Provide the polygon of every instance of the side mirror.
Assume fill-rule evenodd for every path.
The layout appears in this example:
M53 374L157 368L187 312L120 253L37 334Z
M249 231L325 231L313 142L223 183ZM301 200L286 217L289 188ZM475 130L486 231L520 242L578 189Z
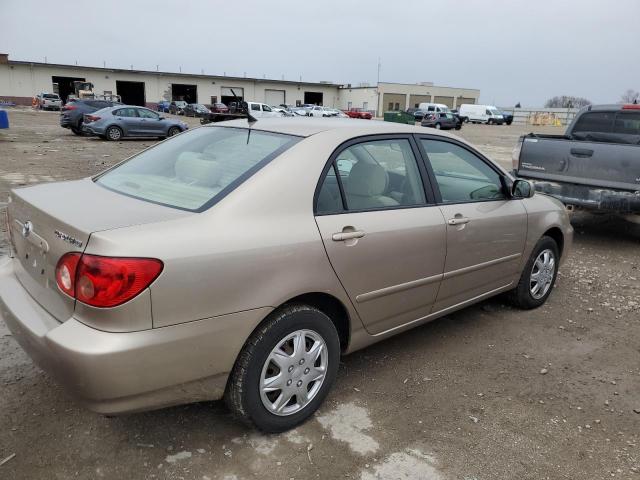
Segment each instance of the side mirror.
M516 179L513 183L511 189L511 194L512 198L530 198L534 196L535 192L534 185L530 181L522 179Z

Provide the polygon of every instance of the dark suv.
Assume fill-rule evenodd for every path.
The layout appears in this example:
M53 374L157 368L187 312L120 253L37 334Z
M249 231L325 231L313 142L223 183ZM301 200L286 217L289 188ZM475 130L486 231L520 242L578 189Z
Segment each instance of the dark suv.
M92 113L103 108L119 105L121 103L105 100L83 99L78 99L68 103L62 107L62 112L60 116L60 125L64 128L71 129L74 134L78 135L82 135L82 127L84 115Z

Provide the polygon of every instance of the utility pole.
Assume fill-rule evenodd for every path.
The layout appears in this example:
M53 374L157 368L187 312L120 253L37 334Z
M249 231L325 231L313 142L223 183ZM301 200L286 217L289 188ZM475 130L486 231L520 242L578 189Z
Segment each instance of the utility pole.
M377 117L380 109L380 92L379 87L380 79L381 63L381 59L382 58L378 57L377 72L377 81L376 85L377 99L376 111L375 113Z

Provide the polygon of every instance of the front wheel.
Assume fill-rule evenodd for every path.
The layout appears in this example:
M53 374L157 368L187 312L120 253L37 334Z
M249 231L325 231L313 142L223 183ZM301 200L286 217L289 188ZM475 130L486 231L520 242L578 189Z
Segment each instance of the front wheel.
M171 127L168 131L168 135L166 136L170 137L178 134L181 132L180 128L176 127Z
M337 331L331 319L318 309L307 305L290 305L274 312L252 335L246 343L237 360L228 381L225 398L230 409L242 419L263 431L273 433L289 430L309 418L319 407L328 393L337 375L340 352L340 344Z
M441 125L440 123L436 123L435 126L435 128L439 130L441 129Z
M558 245L555 240L547 236L543 236L537 243L532 252L530 257L525 266L517 286L511 293L511 299L515 306L524 309L531 309L539 307L545 303L554 287L557 276L560 257Z

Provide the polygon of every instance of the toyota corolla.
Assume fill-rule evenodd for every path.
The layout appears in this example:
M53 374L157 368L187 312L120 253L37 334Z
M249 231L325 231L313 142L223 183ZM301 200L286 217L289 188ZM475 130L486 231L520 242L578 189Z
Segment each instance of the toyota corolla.
M319 407L336 378L340 356L505 291L516 305L528 310L542 305L552 292L560 261L570 250L573 232L562 204L550 197L535 193L527 181L515 179L467 143L452 135L401 124L353 120L280 118L263 119L251 126L242 120L194 129L146 150L92 178L13 189L7 213L12 254L0 264L0 315L32 358L92 410L110 415L223 397L238 416L267 432L285 431L305 420Z

